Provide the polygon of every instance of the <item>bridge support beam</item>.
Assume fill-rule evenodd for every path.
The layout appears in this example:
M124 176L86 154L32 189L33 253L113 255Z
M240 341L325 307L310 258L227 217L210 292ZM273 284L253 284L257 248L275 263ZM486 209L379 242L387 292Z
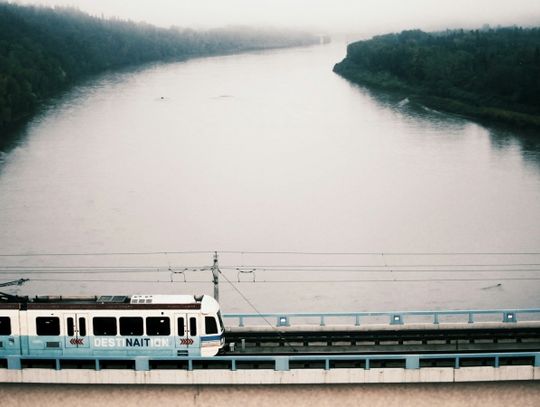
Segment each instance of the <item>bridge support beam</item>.
M419 356L407 356L406 359L406 369L419 369L420 367L420 360Z
M289 371L289 358L287 357L277 357L275 361L275 370L278 371Z
M21 361L21 360L19 356L8 356L7 359L7 368L10 369L15 370L19 370L22 368Z
M135 360L135 370L138 371L149 371L150 369L149 363L149 359L146 357L137 357Z

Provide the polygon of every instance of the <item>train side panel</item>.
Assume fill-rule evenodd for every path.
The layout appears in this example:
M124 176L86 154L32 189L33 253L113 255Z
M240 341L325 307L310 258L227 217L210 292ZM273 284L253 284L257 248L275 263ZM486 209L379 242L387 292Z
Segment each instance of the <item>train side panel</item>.
M97 297L83 300L79 303L74 303L72 299L62 302L62 298L40 297L28 302L11 302L0 303L0 356L18 355L42 357L103 357L110 356L131 358L139 356L172 358L186 356L215 356L224 345L224 328L219 312L219 305L213 298L206 296L199 298L187 296L154 296L140 295L132 297L130 303L98 302Z
M0 309L0 356L17 355L21 354L21 339L20 332L19 309Z
M200 313L156 310L91 310L73 310L30 310L21 312L27 326L23 341L27 345L24 354L40 356L125 356L129 357L144 356L175 357L180 356L214 356L223 344L223 333L217 316L200 315Z
M25 354L39 356L61 356L63 353L63 341L61 321L62 311L52 310L29 311L21 311L21 319L26 320L26 328L23 334L27 338L22 342L25 342Z

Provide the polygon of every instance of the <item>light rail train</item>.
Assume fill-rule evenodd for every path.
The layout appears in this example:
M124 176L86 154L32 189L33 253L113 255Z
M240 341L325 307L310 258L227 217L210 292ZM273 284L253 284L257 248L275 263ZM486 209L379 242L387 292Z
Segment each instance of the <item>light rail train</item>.
M217 301L210 296L168 295L133 295L128 296L72 297L57 297L45 296L28 299L20 297L0 297L0 357L17 355L42 356L124 356L128 357L149 356L177 357L182 356L215 356L224 346L224 327Z

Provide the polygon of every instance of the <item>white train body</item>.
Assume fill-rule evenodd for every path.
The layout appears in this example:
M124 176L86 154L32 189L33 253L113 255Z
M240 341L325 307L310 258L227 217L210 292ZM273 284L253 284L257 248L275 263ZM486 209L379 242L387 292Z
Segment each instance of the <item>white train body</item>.
M130 297L108 296L85 298L38 297L29 301L13 300L0 302L0 357L14 355L47 356L157 356L171 358L186 356L214 356L224 347L224 328L217 302L210 296L197 297L184 295L135 295Z

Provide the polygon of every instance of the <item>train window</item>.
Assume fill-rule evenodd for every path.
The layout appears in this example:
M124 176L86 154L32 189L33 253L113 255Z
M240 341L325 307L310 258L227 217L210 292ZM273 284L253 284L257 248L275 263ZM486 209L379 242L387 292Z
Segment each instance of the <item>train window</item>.
M86 318L82 317L80 317L79 320L79 336L86 336Z
M177 321L178 323L178 336L184 336L185 334L185 324L184 317L179 317Z
M116 319L115 317L93 317L93 331L95 336L107 336L105 335L113 336L117 334L117 330Z
M70 317L68 317L67 320L67 335L70 336L74 336L74 318Z
M146 317L146 331L147 335L152 336L166 336L170 335L170 321L168 317Z
M190 317L189 320L189 326L190 336L196 336L197 334L197 330L196 317Z
M205 319L205 326L206 334L216 334L218 333L218 329L217 325L216 320L214 317L210 316L206 316Z
M36 317L36 332L38 336L56 336L60 334L60 321L58 317Z
M143 335L144 330L143 325L143 317L120 317L120 334L124 336L139 336Z
M8 317L0 317L0 335L11 335L11 327L10 318Z

